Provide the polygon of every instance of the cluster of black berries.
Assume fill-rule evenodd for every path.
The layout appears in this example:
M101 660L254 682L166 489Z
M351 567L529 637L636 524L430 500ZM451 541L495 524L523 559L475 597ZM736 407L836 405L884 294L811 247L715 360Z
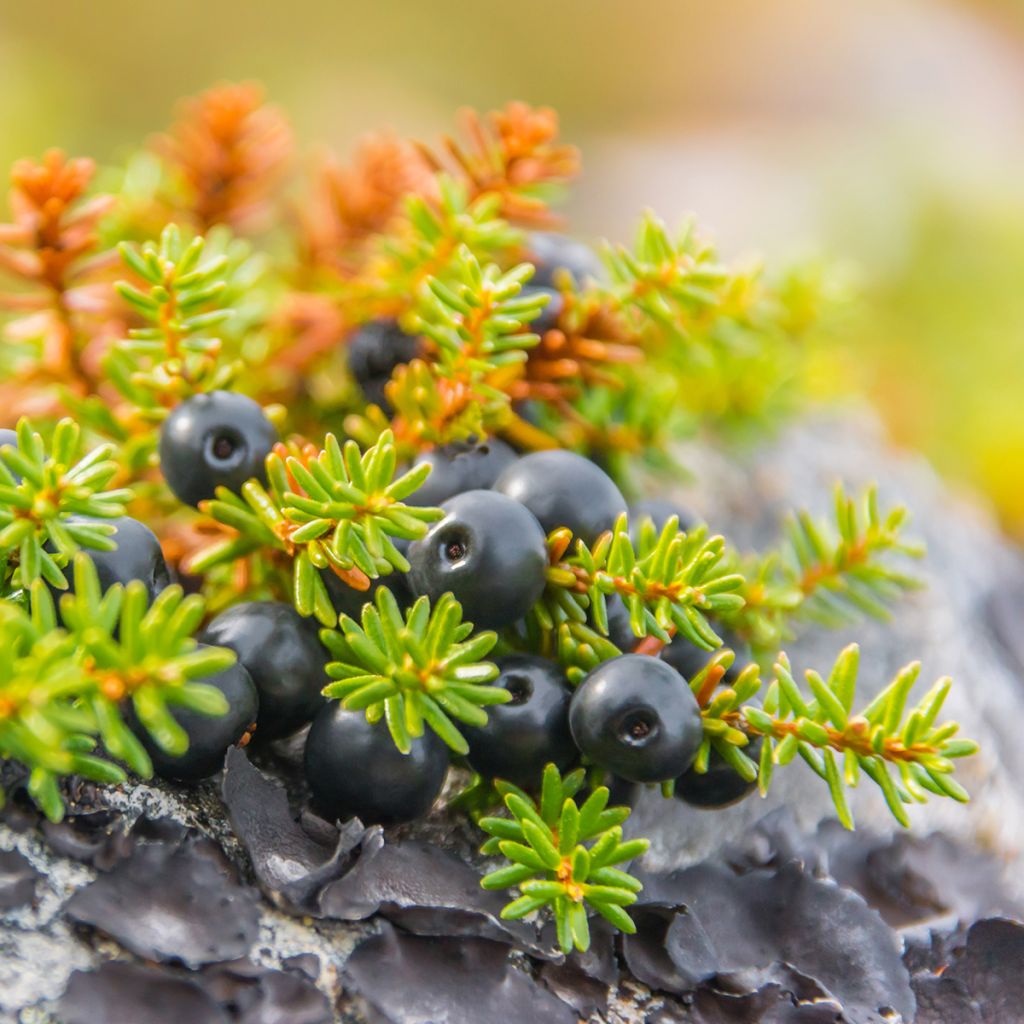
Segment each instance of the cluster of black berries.
M422 817L440 793L449 765L449 748L431 731L414 741L409 755L398 752L386 727L321 696L327 656L313 623L285 604L265 601L238 604L216 617L197 639L236 651L238 664L207 681L223 690L231 709L220 719L178 709L174 715L190 737L188 751L174 758L163 752L140 730L159 776L193 782L218 771L226 748L254 732L260 743L289 735L311 722L305 749L306 775L316 803L325 814L388 824ZM490 708L486 727L464 729L471 769L532 790L549 762L564 770L584 759L623 784L674 782L677 796L699 807L721 806L741 798L752 788L714 754L704 774L691 769L702 739L701 711L687 681L707 657L683 639L676 639L657 657L629 652L600 665L572 690L559 663L532 654L514 653L496 658L500 674L495 684L513 694L510 702ZM589 544L610 528L628 505L614 482L592 461L564 450L519 455L500 440L444 446L423 455L433 472L411 501L440 507L446 514L406 550L412 569L374 582L389 586L401 603L451 592L477 627L500 630L516 626L543 593L547 564L546 533L562 526ZM222 486L236 491L246 479L263 476L263 463L278 436L257 403L236 393L216 392L191 398L176 408L161 430L160 455L165 478L178 499L196 505ZM156 536L142 523L125 517L115 522L117 551L90 553L104 587L141 578L153 597L171 580ZM624 651L635 645L624 604L614 596L608 600L611 638ZM633 522L649 517L659 529L672 515L687 516L672 503L654 500L628 508ZM332 589L339 611L356 617L372 593L358 593L340 584Z
M562 526L590 545L627 510L634 525L649 517L657 530L674 515L686 524L687 512L666 501L639 502L631 508L611 478L591 460L564 450L519 455L502 440L445 445L420 456L432 469L426 483L407 500L445 512L423 538L405 547L412 570L377 579L369 592L357 593L328 573L325 578L337 610L356 618L379 585L387 586L403 606L424 595L435 601L450 591L478 629L514 630L543 593L548 562L545 536ZM398 752L386 727L321 696L328 656L312 623L286 604L262 601L238 604L213 619L198 640L235 650L238 664L208 681L226 694L231 710L220 719L179 710L174 713L191 740L186 754L171 758L143 736L160 776L190 782L218 771L227 747L254 732L260 742L291 735L311 722L305 748L306 775L316 803L330 817L358 816L368 822L395 823L424 815L439 794L449 766L449 749L431 730L413 741L410 754ZM721 806L741 798L752 788L713 753L706 773L692 770L703 735L700 709L687 681L703 665L707 655L678 638L657 655L625 653L598 666L573 691L559 663L533 654L512 653L496 658L500 674L495 684L513 695L509 702L489 708L487 726L464 728L468 765L480 774L534 789L549 762L564 770L582 760L603 770L621 785L675 781L676 795L697 806ZM239 394L219 390L183 401L163 423L159 447L162 471L171 490L184 503L197 505L223 486L236 492L250 478L265 480L265 460L278 436L259 404ZM103 586L142 578L154 597L170 579L156 536L142 524L127 518L117 521L116 552L91 552ZM416 355L416 344L392 324L376 323L356 334L348 349L351 370L370 401L384 402L383 385L396 366ZM556 303L556 268L578 277L594 271L589 250L572 251L542 235L535 238L538 277L532 287L547 289ZM607 600L610 639L628 653L636 645L625 604L614 594Z

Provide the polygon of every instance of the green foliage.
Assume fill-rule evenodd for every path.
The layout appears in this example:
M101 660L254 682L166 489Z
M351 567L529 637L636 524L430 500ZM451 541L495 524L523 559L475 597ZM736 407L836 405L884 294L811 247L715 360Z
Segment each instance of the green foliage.
M740 607L743 600L736 594L744 579L725 563L725 542L721 536L709 537L705 527L681 532L677 517L672 517L658 534L646 520L634 544L626 515L621 515L612 531L601 536L592 547L577 539L574 554L566 555L572 538L568 530L556 530L548 537L550 564L545 593L531 611L532 622L542 634L558 630L563 658L571 663L570 677L576 679L617 650L606 638L608 631L606 596L614 593L621 597L629 611L631 629L639 639L651 635L664 643L677 633L703 649L713 650L722 644L709 619Z
M231 310L216 306L228 287L224 275L229 260L223 254L202 264L205 240L198 235L185 245L176 224L164 228L158 245L148 241L139 250L125 242L118 247L124 262L149 288L144 291L129 282L118 282L117 292L150 326L129 330L129 339L112 348L105 364L106 373L123 395L152 417L162 419L168 410L158 399L180 400L193 394L228 387L237 372L238 365L218 365L222 342L207 333L233 316Z
M522 285L533 275L533 267L525 262L504 273L493 263L482 266L469 248L462 244L456 252L451 282L446 282L438 277L428 278L425 291L418 306L415 321L418 332L431 338L438 345L440 366L445 369L466 369L475 373L485 373L527 359L526 349L538 343L538 336L523 330L523 326L538 315L548 300L543 293L527 296L521 295Z
M504 273L496 263L483 263L466 244L459 244L441 275L425 276L414 308L407 319L409 329L434 343L430 358L418 359L396 371L389 386L389 400L395 411L393 423L400 445L412 451L438 444L492 435L512 417L507 384L518 372L538 338L525 328L542 310L548 298L542 293L522 295L522 286L534 271L530 264L521 264ZM366 443L387 423L378 410L371 409L367 415L351 417L345 424L351 433Z
M488 630L474 634L472 623L462 621L462 608L451 594L444 594L432 609L428 599L422 596L403 614L390 590L381 585L375 596L375 603L364 605L360 624L342 614L338 630L322 630L321 637L334 659L327 667L327 674L336 681L324 688L324 695L341 700L346 709L364 710L370 722L384 718L398 748L408 754L412 738L422 735L426 724L453 750L464 755L469 747L452 719L478 728L487 724L486 706L508 701L511 695L505 690L486 685L497 676L497 666L483 660L495 645L496 635Z
M115 528L94 520L121 516L132 492L125 489L105 489L118 473L118 464L112 459L115 449L110 445L101 445L81 456L81 429L70 419L63 419L55 426L49 446L26 418L17 427L17 447L7 445L0 449L0 596L16 588L26 589L40 577L61 590L68 586L63 570L71 556L82 547L112 551L115 545L109 539ZM93 521L72 521L79 516Z
M391 538L415 539L425 534L428 523L442 517L439 509L409 506L402 501L422 485L431 469L423 464L395 478L397 457L392 434L388 431L363 453L353 440L341 446L333 434L327 434L324 449L306 461L274 452L267 457L268 489L255 479L244 484L240 497L222 487L204 509L214 520L237 531L237 535L215 543L190 562L191 572L205 572L216 566L266 549L283 552L292 560L294 604L302 615L315 615L326 626L334 626L337 616L320 572L333 572L358 589L365 589L369 580L396 569L406 572L410 566Z
M696 338L694 329L705 315L721 303L731 272L720 263L714 248L699 238L693 222L687 223L677 239L673 239L663 222L649 212L642 220L634 247L619 246L606 248L606 262L612 278L612 286L623 306L677 339ZM676 353L686 352L685 347L676 347Z
M643 854L650 846L646 839L623 840L622 825L631 813L627 807L607 808L609 790L604 786L594 789L581 805L575 800L586 779L582 769L561 777L555 765L546 766L539 803L513 785L500 781L495 784L511 817L482 817L477 824L492 837L482 846L482 853L503 855L510 863L486 875L481 883L485 889L518 888L522 895L505 906L501 917L514 920L547 908L553 913L559 945L564 952L589 949L590 937L587 910L591 908L620 930L632 935L637 928L624 908L634 903L642 886L637 879L618 866Z
M894 817L904 826L910 826L904 804L926 801L930 794L965 802L969 795L953 777L954 760L977 753L977 743L956 737L960 727L954 722L936 722L951 686L950 678L941 679L914 707L906 707L910 692L921 670L916 661L901 670L886 688L859 712L854 712L859 655L858 645L850 645L839 655L827 680L812 670L805 673L811 696L807 697L796 684L787 657L781 654L775 666L775 677L766 692L762 708L745 706L739 727L747 733L764 736L758 785L766 792L775 767L788 764L798 753L827 784L839 818L848 829L854 827L843 787L856 787L862 772L880 788Z
M724 612L723 620L738 633L749 638L756 651L774 654L802 622L836 628L856 622L865 615L881 619L888 619L888 606L904 593L920 586L920 581L897 570L892 564L894 556L921 558L924 553L923 545L904 539L902 532L909 516L905 507L897 506L885 514L879 509L876 487L869 487L858 501L848 496L841 484L836 486L832 523L817 522L807 511L800 511L788 522L784 542L776 552L737 564L747 580L740 592L744 603Z
M123 719L124 701L130 700L139 721L159 746L171 753L183 753L188 738L170 715L170 707L183 706L210 715L222 714L228 709L221 690L198 681L231 665L236 658L230 650L213 647L200 649L191 635L203 617L203 601L198 596L185 597L179 585L166 588L149 607L145 585L138 581L101 592L94 564L83 552L74 559L75 593L62 596L60 623L49 591L40 579L32 585L30 609L11 601L0 601L0 756L18 761L29 769L28 790L47 816L56 821L64 814L58 778L75 773L107 784L125 781L121 766L93 753L99 739L108 754L146 778L153 772L149 756Z
M370 285L376 300L385 299L404 305L420 294L420 286L428 276L447 282L453 274L453 257L464 248L475 254L483 262L488 262L510 252L521 243L523 234L500 216L500 199L494 195L483 195L471 200L466 186L453 178L442 174L437 177L438 192L436 202L417 194L405 200L406 223L398 236L382 236L378 258L380 266Z

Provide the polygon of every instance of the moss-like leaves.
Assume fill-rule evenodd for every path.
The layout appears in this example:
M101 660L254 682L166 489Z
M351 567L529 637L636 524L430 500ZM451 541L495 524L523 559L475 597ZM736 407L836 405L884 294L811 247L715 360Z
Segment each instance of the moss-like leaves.
M853 820L846 800L845 787L858 785L861 772L879 786L894 817L904 826L910 825L904 804L926 801L930 794L967 802L968 794L953 777L955 759L973 755L979 748L974 741L958 738L959 724L937 721L953 681L941 678L916 705L908 709L908 697L921 669L917 661L903 668L886 688L859 712L853 712L860 652L857 645L849 645L838 657L827 680L812 670L805 673L811 696L805 696L794 680L788 658L782 653L775 666L775 678L766 691L763 707L745 706L742 711L746 731L766 737L762 747L759 782L762 791L766 790L775 766L789 763L798 753L828 785L838 816L846 827L853 828Z
M206 240L200 235L185 244L176 225L166 225L157 244L148 241L139 249L125 242L118 247L125 263L148 287L145 291L128 282L118 282L115 288L128 305L150 325L130 330L128 339L113 345L104 363L105 372L121 393L148 419L158 421L165 417L171 405L198 392L206 392L229 386L240 368L240 363L221 361L222 340L208 333L232 317L234 311L217 306L227 287L228 258L222 254L202 262Z
M496 642L496 634L487 631L474 634L472 624L462 621L462 608L451 594L444 594L432 610L428 598L420 597L404 615L390 591L382 586L376 591L375 602L364 605L360 624L343 614L337 630L321 630L321 637L334 659L326 668L333 680L323 691L326 696L341 700L347 709L364 710L370 721L385 719L397 747L406 754L410 749L411 738L422 735L426 724L454 751L464 755L469 749L455 722L479 727L487 724L486 706L510 700L508 691L488 685L498 674L497 666L484 660Z
M539 803L509 783L496 783L511 817L483 817L478 825L492 837L482 846L482 853L503 855L511 863L486 875L481 883L485 889L518 888L522 895L508 904L501 914L507 919L517 919L548 907L553 912L559 945L564 952L589 949L588 907L594 910L622 932L635 933L635 925L624 908L635 902L642 884L619 866L639 856L649 848L647 839L623 840L622 825L631 812L625 807L607 808L609 790L598 786L580 805L575 798L584 784L585 774L580 768L562 778L554 765L546 766Z
M659 534L646 520L635 543L631 538L626 515L621 515L612 531L602 535L591 548L577 539L574 554L567 554L572 538L568 530L554 530L548 539L549 565L545 593L531 611L532 622L541 632L559 631L559 659L570 664L570 677L574 682L604 659L620 652L608 641L607 595L618 594L628 608L631 629L638 638L651 635L666 643L677 633L702 649L713 650L722 644L707 618L741 608L744 600L737 593L744 579L723 561L726 544L721 536L710 536L703 526L687 532L680 530L678 517L671 517Z
M363 452L351 439L342 446L333 434L327 434L323 450L306 459L274 452L267 457L268 488L255 479L243 485L241 496L219 487L216 499L203 505L204 510L220 523L236 530L238 535L215 543L189 562L191 572L203 572L266 547L287 553L293 560L293 601L302 615L315 615L324 626L334 626L337 617L320 571L332 572L356 589L366 589L370 580L395 569L408 572L409 564L391 538L416 539L426 534L427 524L444 515L438 508L406 506L402 501L422 485L431 469L424 463L395 478L397 458L392 432L388 431Z
M804 510L794 514L787 525L784 542L768 555L738 563L746 581L740 591L745 603L724 613L729 626L749 639L756 651L774 655L786 639L792 638L799 623L811 623L831 628L846 626L866 616L884 620L889 616L888 606L905 593L921 586L920 581L894 567L894 558L921 558L924 546L902 536L910 513L901 505L884 512L879 509L877 490L873 485L857 498L851 497L841 485L836 486L832 520L818 521Z
M60 590L68 587L63 568L79 548L113 550L113 526L93 521L68 521L75 517L86 517L91 520L121 517L132 494L129 489L106 489L118 472L111 445L100 445L80 458L81 430L72 419L63 419L56 425L49 447L25 418L17 426L17 445L0 447L0 595L12 587L26 589L40 577Z
M146 589L141 580L101 592L94 563L82 552L74 560L75 593L61 597L62 624L58 622L52 595L41 579L32 584L30 609L12 601L0 601L0 757L11 758L30 768L28 790L49 818L57 820L64 814L58 779L74 773L102 782L123 782L126 773L117 765L92 753L99 738L108 752L143 777L152 773L149 755L122 719L126 699L132 702L137 718L162 748L177 754L187 748L187 737L171 716L168 708L181 705L211 716L228 710L222 691L198 681L231 665L236 658L230 650L213 647L200 648L190 635L203 618L203 601L198 596L184 597L180 586L167 587L149 607Z

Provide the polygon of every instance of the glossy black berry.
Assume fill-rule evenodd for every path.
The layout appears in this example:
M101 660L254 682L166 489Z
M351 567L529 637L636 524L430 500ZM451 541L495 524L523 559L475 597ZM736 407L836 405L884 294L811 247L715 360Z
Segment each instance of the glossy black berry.
M325 702L321 691L328 681L326 673L327 653L320 641L316 622L299 615L291 605L278 602L265 601L237 604L213 619L199 638L203 642L232 649L249 674L259 694L259 710L257 738L262 741L288 735L311 720Z
M168 485L177 498L186 504L197 505L202 500L214 497L215 487L222 486L237 492L251 477L266 482L265 459L278 439L277 432L257 402L236 392L215 391L193 396L176 407L161 426L159 448L161 469Z
M125 585L134 580L141 580L146 586L150 602L172 581L158 538L146 525L130 517L121 517L113 519L94 519L86 517L73 517L69 522L110 524L115 527L115 532L110 538L118 547L112 551L83 549L95 566L100 586L104 591L115 584ZM64 572L69 585L67 592L74 593L74 574L70 568ZM53 590L54 596L59 598L59 591Z
M488 724L481 728L464 727L462 731L469 745L468 763L482 775L506 780L525 789L536 789L539 785L545 765L551 761L562 771L573 763L578 755L568 727L569 690L564 674L557 663L534 655L514 654L495 659L501 673L493 685L511 692L512 701L488 707Z
M230 746L239 742L255 725L259 708L259 699L255 685L244 667L237 663L218 674L202 679L202 683L214 686L221 690L230 705L224 716L208 716L186 708L172 708L170 712L189 737L189 748L181 755L170 755L157 746L139 722L131 708L125 713L125 720L136 734L151 757L155 774L162 778L174 781L193 783L213 775L223 767L225 753Z
M413 740L410 753L404 755L397 749L384 721L370 724L362 711L347 711L337 702L331 701L316 715L308 735L305 750L305 773L312 792L316 809L330 820L358 817L365 824L394 824L411 821L426 815L442 789L448 766L448 747L428 728L422 737Z
M573 695L570 707L570 726L574 740L582 753L596 764L627 780L637 782L659 782L678 777L692 764L701 743L703 732L699 706L685 679L663 661L646 655L625 654L602 664L586 677Z
M612 528L618 516L627 510L626 502L613 480L594 463L580 455L562 450L551 450L532 453L521 458L502 473L494 485L495 490L521 503L537 518L546 534L559 527L566 527L590 545L602 533Z
M511 447L498 439L493 438L480 442L458 442L439 447L425 453L417 459L415 465L426 463L431 466L431 471L424 484L406 499L407 504L423 507L434 507L456 495L471 490L489 489L501 473L516 460L517 456Z
M710 752L708 765L706 773L697 773L692 766L675 781L675 796L686 803L699 808L708 809L725 807L740 801L756 789L756 780L747 783L712 747ZM757 737L743 749L744 754L756 762L760 756L761 738Z
M409 580L415 595L428 595L433 602L449 590L462 605L464 618L480 629L500 629L522 618L544 590L547 559L544 533L532 514L520 504L494 491L479 490L462 493L441 504L446 516L432 525L425 537L410 544L408 557L411 565Z
M674 500L661 498L639 500L629 507L630 532L634 539L638 536L641 523L646 519L652 520L655 529L659 534L665 525L672 516L678 516L679 528L684 531L692 529L699 521L692 511Z
M557 233L537 232L529 237L530 259L535 265L535 274L530 280L531 285L555 286L558 271L563 269L569 273L577 285L582 284L586 278L601 278L602 266L596 254L590 247L579 241Z
M409 362L417 356L419 344L417 339L403 332L394 320L378 320L363 325L352 335L347 344L347 356L349 369L368 401L376 404L386 411L389 407L385 398L384 389L396 367Z

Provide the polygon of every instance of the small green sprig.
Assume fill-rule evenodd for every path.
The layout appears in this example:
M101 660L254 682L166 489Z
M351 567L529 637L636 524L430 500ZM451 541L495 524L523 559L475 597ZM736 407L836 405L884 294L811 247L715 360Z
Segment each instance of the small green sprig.
M785 539L779 550L737 566L747 580L740 591L744 604L723 610L723 622L735 632L749 639L756 653L774 654L803 621L835 629L856 622L865 615L883 620L889 617L888 605L905 593L922 586L919 580L894 568L893 557L921 558L925 547L902 536L910 514L900 505L886 512L880 511L876 486L869 487L859 499L849 496L841 484L836 486L832 522L818 522L805 510L794 515L787 526Z
M126 489L106 489L118 472L112 444L101 445L81 456L81 429L72 419L63 419L56 425L49 447L26 418L17 425L17 446L7 445L0 449L0 595L19 588L25 590L39 577L60 590L68 587L63 568L78 549L114 550L115 545L110 539L115 527L95 520L121 517L133 493Z
M920 662L909 663L861 712L853 712L860 649L853 643L839 655L827 680L812 670L805 674L811 697L804 696L794 679L788 659L783 653L775 664L775 678L766 691L763 707L743 706L740 730L763 737L758 784L766 792L775 766L788 764L798 753L828 785L839 818L848 829L854 825L844 788L857 786L862 772L880 788L892 814L903 827L910 827L904 804L925 802L930 794L967 802L968 794L953 776L956 759L976 754L978 746L974 741L958 738L959 726L957 722L936 722L952 684L948 677L940 680L916 705L907 709L909 694L920 673Z
M397 367L388 388L388 399L394 411L393 426L401 447L410 454L435 445L491 436L513 418L508 383L519 376L529 348L536 346L539 337L528 330L528 323L540 313L548 298L542 291L523 295L522 286L532 273L532 265L523 263L504 273L493 263L483 263L467 245L459 245L447 261L444 274L426 276L420 288L416 305L406 322L409 330L432 341L427 357ZM387 422L378 410L371 407L364 416L353 415L345 422L348 431L363 440L375 437Z
M327 675L335 681L324 688L325 696L341 700L346 709L364 710L370 722L385 720L397 748L407 754L411 748L411 739L422 735L426 724L449 746L459 754L468 753L468 745L454 721L482 728L487 722L486 706L505 702L512 697L506 690L486 685L499 674L496 665L483 660L495 645L496 633L485 631L474 634L472 623L462 621L462 607L450 593L445 593L432 609L428 599L422 596L403 615L391 591L381 585L372 604L364 604L360 623L342 614L338 630L321 630L321 638L334 660L327 665Z
M138 580L103 591L93 562L82 553L74 558L74 593L60 597L61 622L74 641L91 685L79 698L93 713L97 732L109 753L145 778L153 774L150 756L122 718L123 703L130 701L138 719L160 748L173 756L186 752L189 737L169 712L172 707L183 707L207 715L223 715L229 708L221 690L196 681L229 668L237 659L229 648L198 645L193 636L204 620L205 604L199 595L185 595L180 585L167 586L150 604L145 584ZM49 628L57 629L56 611L49 592L38 584L32 595L33 616Z
M687 532L680 530L678 518L673 516L658 533L645 521L636 542L631 538L627 516L621 515L613 530L601 536L591 548L577 539L574 554L568 555L572 537L567 529L554 530L548 539L549 564L545 594L531 611L531 618L541 632L559 631L562 645L574 641L590 649L573 654L575 675L609 654L604 646L594 645L595 636L603 639L608 633L606 596L617 593L629 611L631 629L639 639L651 635L665 644L677 633L704 650L713 650L722 645L707 616L718 616L743 606L738 592L745 580L726 563L724 538L709 535L703 526Z
M324 626L334 626L337 618L321 573L327 570L358 589L366 589L369 580L393 570L408 571L410 565L391 538L417 539L427 531L427 524L444 515L438 508L407 506L403 501L423 484L431 469L424 463L395 478L397 458L392 432L388 431L363 452L351 439L343 447L332 433L326 436L323 450L305 460L272 452L267 459L268 488L255 479L243 485L240 496L220 487L215 499L201 506L214 520L237 531L237 535L215 543L190 560L189 571L202 572L264 549L281 552L292 560L294 604L301 615L315 615Z
M918 677L921 663L908 664L862 711L855 712L859 649L855 643L841 651L826 679L811 669L805 673L809 695L796 683L789 660L783 652L776 658L772 681L763 692L763 700L753 701L763 691L758 664L750 662L727 687L719 685L736 656L730 649L719 650L689 682L702 710L704 737L693 767L696 772L705 772L713 750L748 782L756 780L763 796L768 790L776 768L790 764L798 754L827 785L840 821L848 828L854 827L845 788L857 786L862 773L879 786L894 817L905 827L910 826L905 805L925 802L930 794L966 802L969 796L953 775L957 759L973 755L979 748L974 741L958 738L959 724L951 721L938 723L938 717L952 684L949 678L941 679L916 705L908 709L909 694ZM753 739L761 738L760 758L756 763L747 752ZM662 789L671 794L671 783Z
M612 281L611 290L624 308L633 311L640 323L651 322L673 339L694 339L700 320L722 303L731 279L730 270L720 263L713 247L698 237L693 222L688 222L677 239L673 239L663 222L648 211L642 221L633 247L620 246L606 249L605 258Z
M166 225L158 243L147 242L139 250L125 241L118 246L123 260L149 287L145 292L129 282L117 282L117 291L133 310L149 322L149 326L129 330L129 338L112 347L104 363L107 375L122 394L137 407L142 417L159 422L174 404L198 392L206 392L229 386L240 368L238 361L222 362L222 340L208 333L232 317L233 311L216 305L227 290L228 257L222 254L202 263L206 239L198 235L185 244L176 224Z
M380 298L406 306L420 294L420 286L429 277L447 280L451 275L450 266L454 255L463 245L485 260L493 260L519 246L524 235L500 216L501 198L486 194L470 201L466 187L449 175L441 174L437 176L437 197L432 199L414 195L407 198L405 205L406 222L400 233L380 238L380 258L370 264L375 268L373 285Z
M548 300L544 293L522 295L522 285L533 275L533 267L525 262L503 273L495 263L481 264L468 247L462 244L456 252L448 281L436 276L428 278L416 311L415 326L418 332L432 339L437 345L439 362L447 366L483 373L526 361L527 349L537 344L539 337L523 327L538 316Z
M147 751L123 719L126 700L131 702L138 720L161 748L178 755L187 748L187 736L170 715L169 707L182 706L210 715L223 714L228 708L221 690L197 681L229 666L236 660L230 649L199 647L191 635L203 617L203 601L195 596L185 598L180 587L171 585L147 608L147 591L141 580L101 591L95 566L88 556L80 552L74 559L75 592L61 597L61 622L57 618L52 594L41 579L32 584L29 606L9 600L0 600L0 757L12 759L29 769L27 790L48 817L57 821L65 813L58 780L74 773L102 783L121 783L127 778L122 767L93 753L99 740L107 753L146 778L153 772Z
M539 803L511 784L497 781L496 786L511 817L482 817L477 824L492 837L482 846L482 853L502 855L511 863L486 875L480 882L485 889L518 888L522 895L505 906L501 917L514 920L548 907L553 914L559 944L564 953L590 948L589 907L620 930L632 935L637 928L624 908L634 903L642 887L640 881L618 866L644 854L650 845L647 839L623 840L622 825L630 815L629 807L608 808L609 790L598 786L580 806L575 799L586 779L582 768L561 777L556 767L550 764L545 769Z
M122 782L126 775L117 767L93 755L95 722L89 710L78 705L77 698L90 685L77 651L75 640L63 631L50 629L46 622L30 615L24 605L4 600L0 602L0 756L17 761L29 769L27 791L51 820L59 820L64 812L58 785L59 777L75 773L99 782ZM0 789L0 807L4 802L4 792Z

